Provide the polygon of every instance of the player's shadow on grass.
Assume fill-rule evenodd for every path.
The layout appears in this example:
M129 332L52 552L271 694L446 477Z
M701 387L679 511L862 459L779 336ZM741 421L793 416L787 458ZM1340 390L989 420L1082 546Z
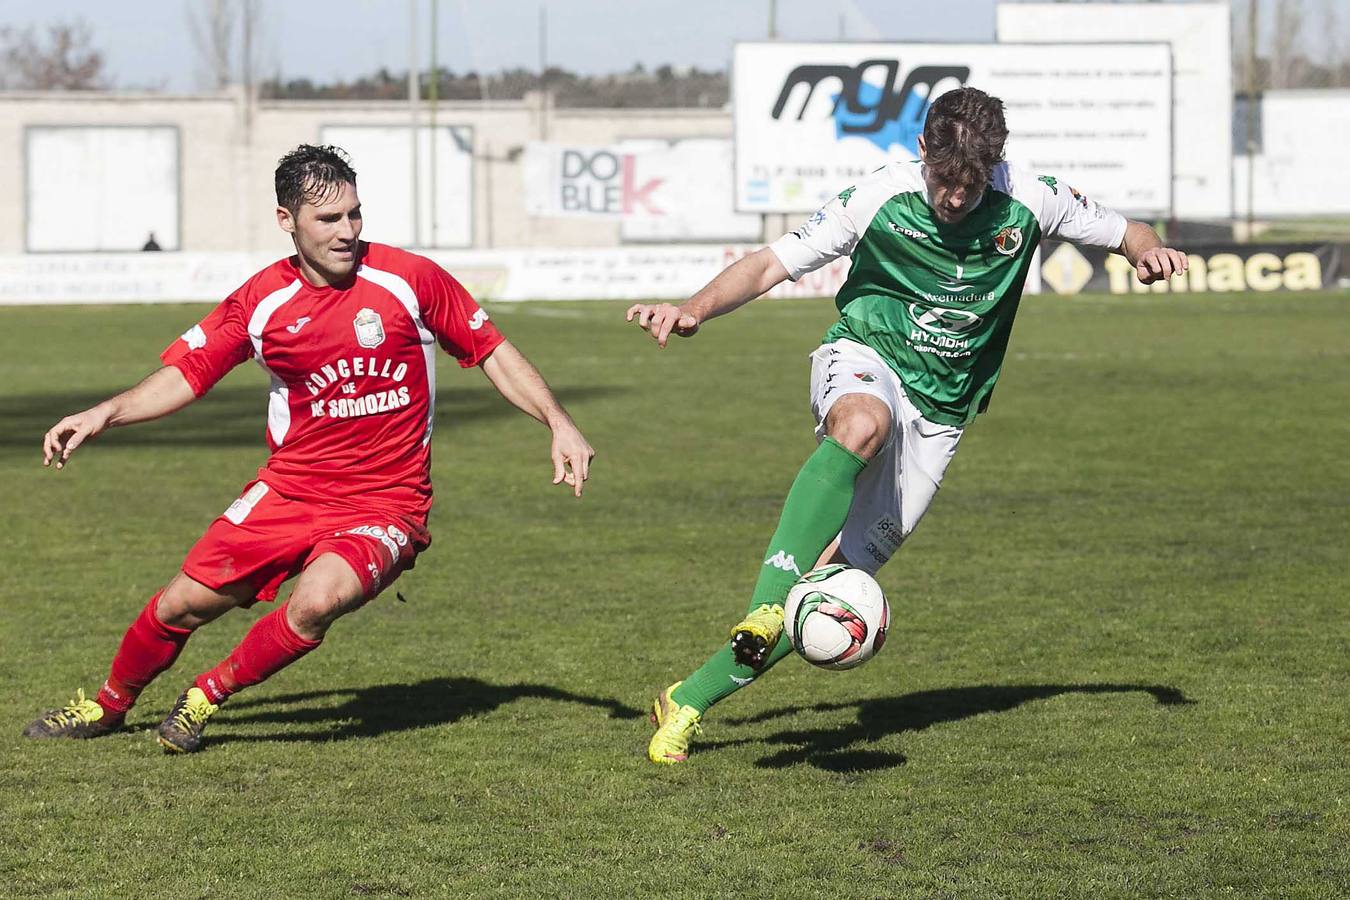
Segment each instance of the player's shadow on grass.
M366 687L236 699L222 709L221 725L271 723L290 725L287 730L263 735L233 733L228 727L214 729L212 743L275 741L321 742L378 735L449 724L464 718L488 713L507 703L526 698L546 699L585 705L605 710L611 718L630 719L641 718L643 712L610 699L582 695L541 684L493 684L472 677L433 678L412 684L389 684Z
M915 692L894 697L869 699L850 703L824 703L806 707L786 707L728 721L736 725L754 724L808 712L856 711L856 720L851 724L782 731L765 739L768 743L790 745L755 762L762 768L780 768L800 763L835 772L870 771L904 765L907 760L903 753L865 749L859 745L874 743L887 736L915 731L984 714L1009 711L1025 703L1066 694L1105 694L1142 692L1150 694L1160 706L1180 706L1195 703L1176 688L1158 685L1100 683L1073 685L1023 685L958 687ZM700 750L749 743L751 738L702 744Z
M267 406L266 385L220 384L205 397L166 420L108 432L97 440L104 446L198 446L221 447L249 446L258 448L260 456L266 453L265 434ZM0 450L16 447L29 454L39 454L43 434L62 417L91 407L116 390L105 393L49 393L0 396L0 419L6 426L0 433ZM517 411L488 384L457 387L438 386L435 406L437 422L459 424L518 416ZM580 407L593 400L604 400L627 391L625 387L600 385L558 389L559 399L570 408Z

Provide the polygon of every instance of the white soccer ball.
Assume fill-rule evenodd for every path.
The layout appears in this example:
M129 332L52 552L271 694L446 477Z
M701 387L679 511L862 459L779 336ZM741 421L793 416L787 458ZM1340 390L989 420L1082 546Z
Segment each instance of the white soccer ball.
M876 654L884 643L889 623L889 606L876 580L862 570L835 563L805 573L789 592L785 605L785 630L797 653L814 665L829 669L849 669L862 664Z

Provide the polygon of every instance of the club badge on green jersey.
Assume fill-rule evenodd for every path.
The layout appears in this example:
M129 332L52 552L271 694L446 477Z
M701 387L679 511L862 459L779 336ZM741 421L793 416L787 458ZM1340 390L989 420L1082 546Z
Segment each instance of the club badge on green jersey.
M1014 257L1022 246L1023 236L1020 227L1003 227L993 238L993 243L997 252L1005 256Z

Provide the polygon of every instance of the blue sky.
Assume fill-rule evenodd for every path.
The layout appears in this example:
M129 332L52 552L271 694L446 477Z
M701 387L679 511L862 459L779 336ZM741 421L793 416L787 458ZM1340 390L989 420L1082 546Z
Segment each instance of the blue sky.
M770 0L440 0L439 55L442 64L457 71L491 71L518 66L536 69L539 59L539 9L547 8L549 63L586 73L629 70L636 61L650 68L663 64L725 69L735 41L764 39L768 28ZM263 73L327 81L372 72L382 66L406 71L409 52L409 0L255 0L263 30L260 42ZM115 87L193 91L202 85L186 10L203 2L120 0L114 3L73 0L0 0L0 25L21 27L82 19L90 26L95 46L105 54L107 69ZM889 0L777 0L777 24L780 37L792 40L835 40L842 31L851 40L993 41L996 0ZM429 0L417 0L420 52L426 60L429 46Z

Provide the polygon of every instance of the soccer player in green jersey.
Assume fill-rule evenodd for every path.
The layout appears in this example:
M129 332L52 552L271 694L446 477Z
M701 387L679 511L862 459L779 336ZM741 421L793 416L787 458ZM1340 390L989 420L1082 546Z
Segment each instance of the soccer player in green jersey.
M920 160L891 163L838 195L796 230L728 267L684 304L635 304L626 313L664 348L670 336L691 337L707 321L845 255L852 257L848 278L836 296L840 316L812 356L811 395L818 444L789 489L778 526L768 546L746 617L732 629L731 639L695 672L661 692L655 700L649 758L658 765L682 763L703 716L711 706L755 679L792 649L783 634L783 603L790 587L803 572L829 562L845 563L875 574L915 528L934 496L966 426L986 407L999 375L1034 249L1044 237L1110 249L1126 256L1143 284L1186 271L1186 254L1164 246L1154 229L1100 206L1054 177L1032 175L1002 160L1007 133L1001 100L968 86L944 94L931 104L918 145Z

